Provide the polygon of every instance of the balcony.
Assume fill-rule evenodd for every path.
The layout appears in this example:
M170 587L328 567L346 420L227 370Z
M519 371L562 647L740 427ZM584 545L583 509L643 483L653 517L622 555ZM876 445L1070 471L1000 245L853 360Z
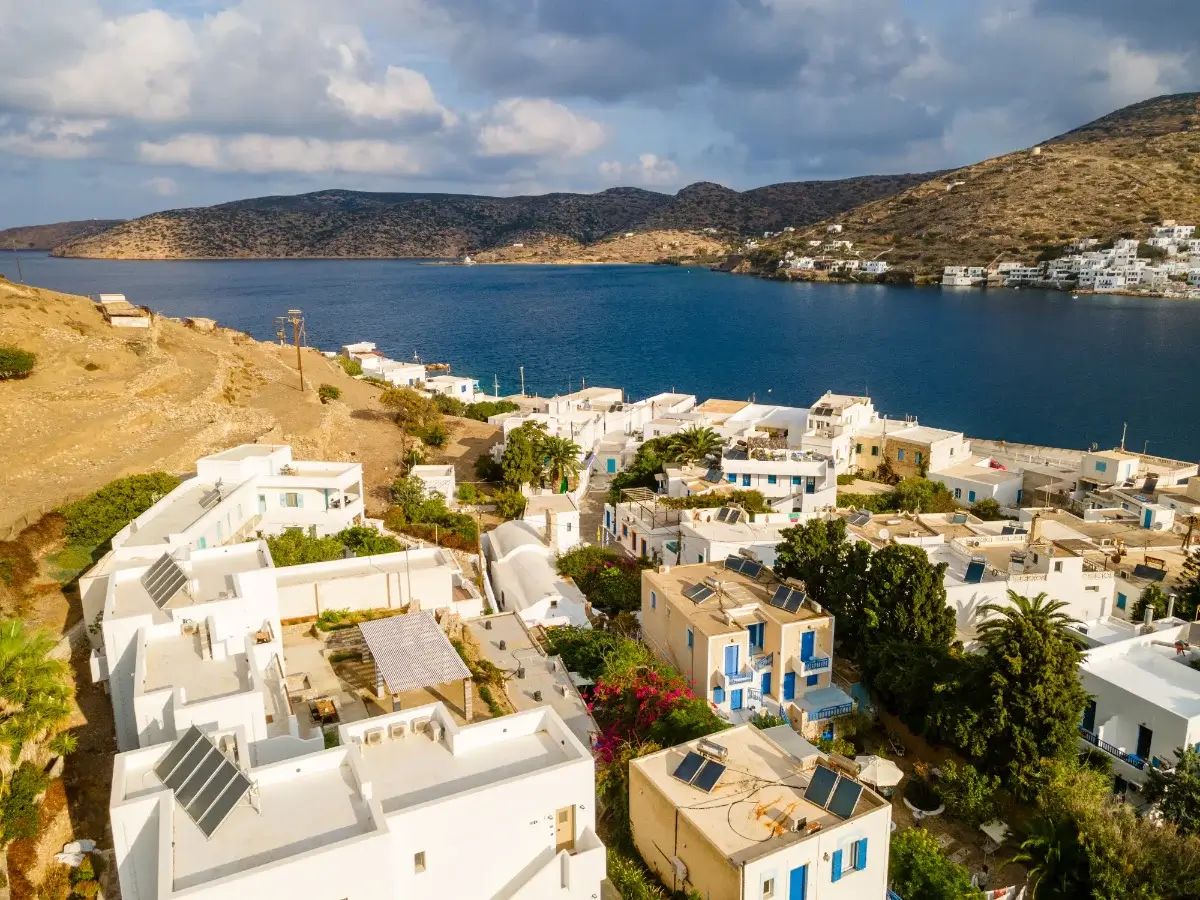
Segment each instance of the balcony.
M793 657L791 660L791 670L800 675L809 675L830 670L832 661L830 656L812 656L807 658Z
M759 654L751 657L751 663L755 671L760 671L773 665L774 661L774 652L766 654Z
M1132 766L1140 771L1146 767L1146 761L1135 754L1127 753L1100 738L1093 732L1087 730L1083 726L1079 726L1079 735L1084 741Z
M854 712L855 704L853 702L845 704L824 707L807 716L809 720L823 721L824 720L833 719L848 715Z
M739 671L734 673L727 673L722 670L718 670L717 677L718 684L725 689L733 688L753 682L754 675L751 669L748 665L744 665Z

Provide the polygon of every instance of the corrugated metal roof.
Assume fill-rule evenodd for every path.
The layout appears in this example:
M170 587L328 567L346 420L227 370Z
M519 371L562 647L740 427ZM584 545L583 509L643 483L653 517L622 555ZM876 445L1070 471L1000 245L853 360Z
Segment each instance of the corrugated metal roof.
M430 613L415 612L362 623L359 628L380 674L391 694L411 691L469 678L471 673Z

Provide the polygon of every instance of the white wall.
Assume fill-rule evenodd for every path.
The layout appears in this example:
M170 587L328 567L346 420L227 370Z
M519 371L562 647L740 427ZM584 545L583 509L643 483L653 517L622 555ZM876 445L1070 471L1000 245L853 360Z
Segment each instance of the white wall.
M1024 477L1022 473L1013 473L1012 478L1001 483L989 483L979 482L956 475L944 473L931 472L927 475L930 480L942 483L954 495L956 500L965 507L985 499L995 499L1002 506L1015 507L1021 501Z

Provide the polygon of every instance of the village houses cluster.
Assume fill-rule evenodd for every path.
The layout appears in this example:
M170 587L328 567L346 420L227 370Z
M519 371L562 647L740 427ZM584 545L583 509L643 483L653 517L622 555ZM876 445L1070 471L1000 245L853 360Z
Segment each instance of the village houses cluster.
M1200 743L1200 680L1197 625L1168 616L1130 621L1135 600L1147 583L1170 587L1183 569L1185 521L1200 513L1198 466L1117 449L1072 451L967 439L961 432L881 416L868 396L827 392L806 408L667 393L633 401L617 388L592 387L558 397L507 396L517 410L496 415L498 460L514 430L529 422L578 444L581 472L571 491L527 490L526 512L482 535L478 555L410 542L399 552L277 568L265 537L295 530L322 537L353 526L384 527L367 517L361 464L296 460L287 446L246 444L197 460L195 474L127 526L79 586L92 644L91 674L111 696L118 742L110 809L117 872L126 900L185 896L597 898L606 872L606 849L598 834L593 743L598 732L583 695L589 683L542 649L547 628L591 625L596 613L580 589L556 570L557 557L588 540L652 563L641 575L641 640L731 724L726 731L636 759L630 766L629 817L637 850L667 887L723 900L886 898L891 806L850 762L817 749L871 698L850 668L836 665L834 617L773 566L785 529L818 518L844 518L850 541L917 546L945 568L944 584L960 640L975 648L984 605L1044 592L1063 602L1087 651L1079 676L1093 698L1080 725L1080 743L1112 756L1118 791L1135 793L1148 768L1180 746ZM701 461L667 465L655 484L609 498L594 534L581 534L583 494L633 465L644 442L710 428L720 447ZM880 471L939 482L961 507L953 513L878 513L838 507L838 477ZM473 402L479 383L386 359L368 342L341 349L372 377ZM506 696L515 712L477 721L480 701L457 643L469 636L506 679ZM454 501L454 467L423 467L426 489ZM984 521L971 509L991 500L1008 518ZM492 837L473 841L464 865L464 827L484 828ZM777 715L785 724L760 730L750 721L760 711ZM747 510L738 493L759 493L768 511Z

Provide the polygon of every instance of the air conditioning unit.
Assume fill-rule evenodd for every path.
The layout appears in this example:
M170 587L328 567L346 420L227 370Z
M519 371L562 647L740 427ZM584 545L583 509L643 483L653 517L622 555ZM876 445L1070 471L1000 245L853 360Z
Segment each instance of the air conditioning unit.
M430 737L435 743L442 739L444 727L439 721L430 721L428 727L428 733Z
M409 726L407 721L402 721L393 723L389 727L389 737L393 739L398 738L405 738L408 734Z
M686 864L682 860L677 857L671 857L671 863L674 869L675 878L677 882L687 881L688 871Z
M363 743L367 745L377 745L382 743L384 739L384 730L381 728L373 728L365 731L363 735Z
M420 718L412 721L411 725L413 733L415 734L424 732L430 724L431 720L430 718Z

